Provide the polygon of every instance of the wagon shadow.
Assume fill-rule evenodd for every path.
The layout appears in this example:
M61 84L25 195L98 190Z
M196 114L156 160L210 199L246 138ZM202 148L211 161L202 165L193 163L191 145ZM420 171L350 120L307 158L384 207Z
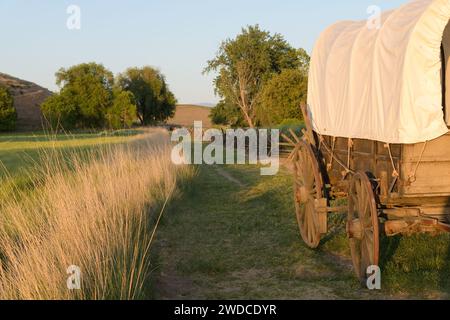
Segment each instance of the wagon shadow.
M329 230L327 234L323 236L321 240L320 247L318 248L323 248L328 243L332 241L337 237L344 234L345 232L345 225L346 217L342 215L338 216L333 216L329 218L328 224Z
M400 236L391 237L383 236L383 234L380 238L380 258L379 265L382 270L386 269L387 264L392 260L400 246L401 241L402 237Z
M447 294L447 299L449 295L450 296L450 249L450 242L447 250L446 261L446 262L440 272L440 288L443 292Z
M439 278L439 282L441 291L442 291L448 295L450 295L450 241L448 241L447 247L447 251L445 259L445 262L440 271ZM446 223L450 223L450 216L447 216L446 221L447 219ZM450 207L450 197L447 201L447 207Z

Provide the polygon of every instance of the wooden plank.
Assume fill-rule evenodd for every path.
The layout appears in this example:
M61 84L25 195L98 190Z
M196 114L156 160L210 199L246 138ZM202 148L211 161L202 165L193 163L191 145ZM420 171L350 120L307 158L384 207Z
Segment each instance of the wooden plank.
M404 154L402 164L402 170L404 174L405 185L402 188L401 193L403 196L416 195L414 196L426 195L430 196L437 195L446 195L450 196L450 133L427 143L424 150L424 143L404 146Z

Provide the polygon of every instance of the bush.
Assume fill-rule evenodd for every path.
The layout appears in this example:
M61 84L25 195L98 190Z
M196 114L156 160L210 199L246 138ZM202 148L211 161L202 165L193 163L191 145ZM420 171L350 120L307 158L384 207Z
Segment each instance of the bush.
M68 129L77 127L79 116L78 108L76 104L74 99L67 94L56 94L49 97L41 106L41 110L45 119L52 128L56 128L60 126Z
M302 116L300 108L301 103L306 102L308 81L305 71L298 69L284 69L279 75L275 75L264 87L257 109L257 119L259 124L263 126L272 126L280 123L285 119L293 119L302 120Z
M116 129L129 128L131 127L136 116L137 109L134 101L134 97L132 93L127 91L121 91L117 90L115 93L114 102L112 106L108 110L106 116L107 121L110 129Z
M280 131L280 132L290 136L290 130L294 131L298 136L302 136L302 131L305 127L305 125L304 121L296 119L284 119L277 127Z
M211 110L210 117L214 125L224 125L234 127L238 127L242 126L243 127L247 126L247 125L238 106L236 106L223 100L222 100Z
M12 96L6 88L0 86L0 131L13 131L16 129L17 115L16 110L14 106L14 100Z

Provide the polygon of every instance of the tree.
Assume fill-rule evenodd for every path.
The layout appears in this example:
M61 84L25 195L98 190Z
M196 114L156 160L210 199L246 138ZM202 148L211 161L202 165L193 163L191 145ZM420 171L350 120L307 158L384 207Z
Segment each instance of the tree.
M273 77L268 81L263 90L260 101L257 108L257 118L259 123L264 126L280 125L285 119L297 119L302 120L302 116L300 108L301 103L306 102L307 96L308 79L304 71L300 69L285 69L280 74Z
M263 87L267 81L271 79L273 75L278 74L284 69L299 69L304 67L304 50L297 50L289 45L279 33L273 35L266 31L262 31L258 25L242 29L242 33L234 39L228 39L222 43L215 58L209 61L204 73L216 72L217 75L214 81L215 90L218 95L239 107L248 126L253 127L256 125L256 106L261 95Z
M113 74L102 65L94 63L85 63L66 69L62 68L56 74L56 83L61 88L59 93L52 96L43 104L42 109L45 117L53 124L61 124L67 127L86 128L97 128L105 126L105 116L108 109L113 103L113 92L114 78Z
M17 115L16 110L14 106L14 100L12 96L8 90L4 87L0 87L0 131L14 131L16 127Z
M217 125L225 125L233 127L245 126L245 121L239 107L231 103L229 103L225 100L221 100L212 110L210 114L210 117L213 123Z
M126 91L122 91L117 88L114 92L114 100L113 104L107 111L106 118L110 129L130 128L136 118L137 110L135 103L133 93Z
M165 121L174 115L176 105L177 101L174 95L169 89L164 76L157 70L151 67L147 66L142 68L131 68L119 76L118 83L123 90L130 91L134 95L137 107L137 113L142 125L147 125Z
M311 57L309 55L303 48L299 48L301 49L298 49L298 53L300 62L300 69L306 77L307 76L308 76L310 64Z

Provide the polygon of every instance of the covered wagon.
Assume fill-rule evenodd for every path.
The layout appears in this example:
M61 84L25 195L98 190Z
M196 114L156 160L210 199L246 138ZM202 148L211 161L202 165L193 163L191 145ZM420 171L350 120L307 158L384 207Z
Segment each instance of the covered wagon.
M293 148L290 157L295 167L295 205L301 236L308 246L315 248L319 246L322 236L328 232L327 220L330 213L347 212L347 230L355 271L361 280L366 279L368 267L379 265L379 238L381 233L391 236L401 234L450 232L450 69L448 65L450 54L450 0L416 0L381 15L378 26L366 21L357 22L347 21L336 23L322 33L316 44L312 55L309 79L308 102L303 108L307 128L301 138L292 133L284 137ZM330 205L340 198L349 199L344 207L335 207Z

